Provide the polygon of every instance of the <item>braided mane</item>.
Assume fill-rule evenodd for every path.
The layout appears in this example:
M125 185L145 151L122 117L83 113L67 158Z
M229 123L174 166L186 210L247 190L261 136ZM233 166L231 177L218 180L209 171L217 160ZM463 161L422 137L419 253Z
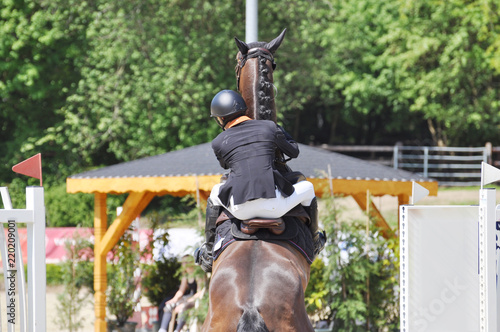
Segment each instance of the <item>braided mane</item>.
M272 73L269 73L269 68L266 64L267 59L263 57L259 56L258 59L258 69L259 73L257 91L258 98L257 99L258 103L256 111L259 119L268 120L272 120L273 112L275 108L274 99L273 83L272 78ZM248 44L249 48L254 48L263 47L267 44L264 42L253 42Z

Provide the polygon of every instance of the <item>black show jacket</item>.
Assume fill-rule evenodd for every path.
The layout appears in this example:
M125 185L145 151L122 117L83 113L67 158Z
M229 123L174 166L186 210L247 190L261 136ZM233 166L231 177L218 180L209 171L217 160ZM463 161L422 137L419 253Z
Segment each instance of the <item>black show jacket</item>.
M226 169L230 169L227 181L221 188L219 197L224 205L228 206L231 194L234 198L234 204L240 204L250 200L261 198L276 198L275 185L286 198L293 192L293 186L275 169L274 162L276 148L280 150L289 157L296 158L299 153L298 145L294 140L272 121L266 120L247 120L228 129L219 134L212 142L212 147L221 166Z

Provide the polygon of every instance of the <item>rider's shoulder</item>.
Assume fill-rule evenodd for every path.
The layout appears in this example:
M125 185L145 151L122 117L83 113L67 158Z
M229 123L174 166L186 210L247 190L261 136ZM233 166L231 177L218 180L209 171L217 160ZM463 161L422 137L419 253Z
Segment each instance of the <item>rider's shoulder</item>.
M270 120L258 120L254 121L251 121L254 125L259 126L264 126L272 128L276 128L276 123L274 121Z

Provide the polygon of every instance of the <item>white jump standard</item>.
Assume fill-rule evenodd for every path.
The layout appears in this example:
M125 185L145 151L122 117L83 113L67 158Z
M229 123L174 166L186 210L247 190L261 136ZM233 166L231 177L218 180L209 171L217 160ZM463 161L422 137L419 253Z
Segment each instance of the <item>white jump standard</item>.
M45 216L44 193L43 187L26 187L26 209L13 209L7 187L0 187L1 195L4 209L0 209L0 223L8 223L7 239L3 230L0 233L0 247L3 271L5 278L6 299L7 313L6 319L8 332L13 332L17 330L21 332L46 332L46 284L45 243ZM26 293L22 254L17 231L17 223L26 223L28 242L27 262L28 284ZM4 317L0 318L0 323L3 323ZM19 324L19 329L16 329L16 324ZM16 294L19 302L16 302Z
M499 294L497 285L498 267L497 251L498 241L497 232L496 189L483 189L483 185L500 180L500 170L483 163L481 187L479 191L479 205L422 206L404 205L400 207L400 326L401 332L463 331L498 332L500 327L497 321L499 316L497 299Z

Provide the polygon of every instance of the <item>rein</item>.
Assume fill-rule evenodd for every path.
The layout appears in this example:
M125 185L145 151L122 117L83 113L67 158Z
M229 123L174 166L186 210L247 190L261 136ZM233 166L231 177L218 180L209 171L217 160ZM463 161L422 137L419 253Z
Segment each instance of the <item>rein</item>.
M241 71L245 65L247 60L249 59L262 57L271 62L273 71L274 71L276 67L276 62L275 64L274 58L271 52L265 48L257 47L258 48L253 48L248 51L245 55L242 55L241 52L238 52L237 57L237 64L235 68L237 83L237 88L240 92L240 77Z

